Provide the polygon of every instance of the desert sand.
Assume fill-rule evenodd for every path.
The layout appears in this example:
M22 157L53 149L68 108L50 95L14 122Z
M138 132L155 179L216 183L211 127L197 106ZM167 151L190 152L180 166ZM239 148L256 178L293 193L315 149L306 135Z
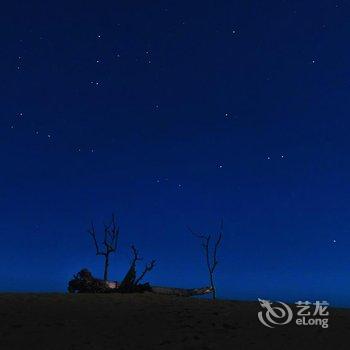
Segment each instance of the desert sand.
M350 349L350 309L330 309L329 328L325 329L318 326L299 326L291 324L272 329L264 327L256 318L261 306L256 302L217 301L167 296L160 296L149 293L139 294L39 294L9 294L0 294L0 329L1 335L0 350L23 350L107 349L125 350L132 349L233 349L318 349L322 350L329 349L339 350Z

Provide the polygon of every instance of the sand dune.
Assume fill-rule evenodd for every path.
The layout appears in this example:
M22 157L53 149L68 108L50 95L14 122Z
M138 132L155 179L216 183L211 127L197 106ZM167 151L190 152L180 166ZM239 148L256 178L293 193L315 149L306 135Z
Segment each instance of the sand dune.
M257 313L260 309L259 304L253 302L213 301L166 296L146 294L121 295L117 294L99 295L31 294L0 294L0 330L1 334L0 345L1 350L31 349L35 350L94 349L114 349L118 350L141 349L233 349L334 349L338 350L350 348L350 310L340 309L330 309L330 325L328 329L317 327L302 327L294 325L286 325L272 330L262 326L257 319Z

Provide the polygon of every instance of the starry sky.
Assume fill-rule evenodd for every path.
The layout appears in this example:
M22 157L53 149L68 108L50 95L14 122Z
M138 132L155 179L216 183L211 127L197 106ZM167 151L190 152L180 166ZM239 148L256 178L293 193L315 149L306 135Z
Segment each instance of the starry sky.
M155 258L158 264L147 279L155 284L186 287L207 285L207 276L200 244L188 231L188 226L198 231L215 234L224 219L224 233L217 270L218 297L244 299L268 298L288 301L326 299L332 304L349 305L350 229L349 91L350 51L348 46L350 5L344 1L276 1L151 1L20 1L1 5L0 102L0 166L0 291L63 291L72 275L84 266L90 268L95 275L102 276L102 259L96 256L87 230L91 221L101 230L114 211L120 226L119 252L112 257L110 278L121 280L131 259L129 245L135 244L146 261Z

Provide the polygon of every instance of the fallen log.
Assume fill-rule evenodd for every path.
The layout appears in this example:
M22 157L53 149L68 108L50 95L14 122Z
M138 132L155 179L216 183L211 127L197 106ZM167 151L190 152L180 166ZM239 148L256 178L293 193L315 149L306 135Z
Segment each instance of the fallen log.
M168 295L172 295L186 297L201 295L212 293L212 288L208 287L198 288L189 289L185 288L175 288L169 287L155 286L151 286L151 292L158 294Z
M147 291L157 294L168 295L172 295L186 297L208 294L213 292L212 287L195 288L191 289L183 288L178 288L159 286L152 286L147 283L142 284L138 283L132 283L128 285L119 284L117 281L106 281L93 277L90 271L86 269L83 269L74 276L73 279L69 281L68 290L71 293L141 293Z

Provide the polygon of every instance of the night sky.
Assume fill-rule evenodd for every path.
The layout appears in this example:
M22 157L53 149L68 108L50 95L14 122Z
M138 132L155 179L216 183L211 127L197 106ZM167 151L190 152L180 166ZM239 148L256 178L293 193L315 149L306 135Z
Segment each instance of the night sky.
M87 232L91 219L100 230L115 212L120 226L119 252L112 257L110 278L121 280L131 259L130 245L135 244L146 261L157 258L157 265L147 279L154 284L196 288L208 284L200 242L188 231L187 226L204 233L215 233L224 219L224 233L217 270L218 297L244 299L267 298L294 302L298 300L328 300L331 304L350 305L350 166L349 151L350 71L349 26L350 4L343 1L151 1L22 1L2 4L0 19L1 46L0 53L0 152L1 162L0 185L0 291L64 291L68 280L82 267L88 267L96 276L102 276L103 259L96 257L92 241Z

